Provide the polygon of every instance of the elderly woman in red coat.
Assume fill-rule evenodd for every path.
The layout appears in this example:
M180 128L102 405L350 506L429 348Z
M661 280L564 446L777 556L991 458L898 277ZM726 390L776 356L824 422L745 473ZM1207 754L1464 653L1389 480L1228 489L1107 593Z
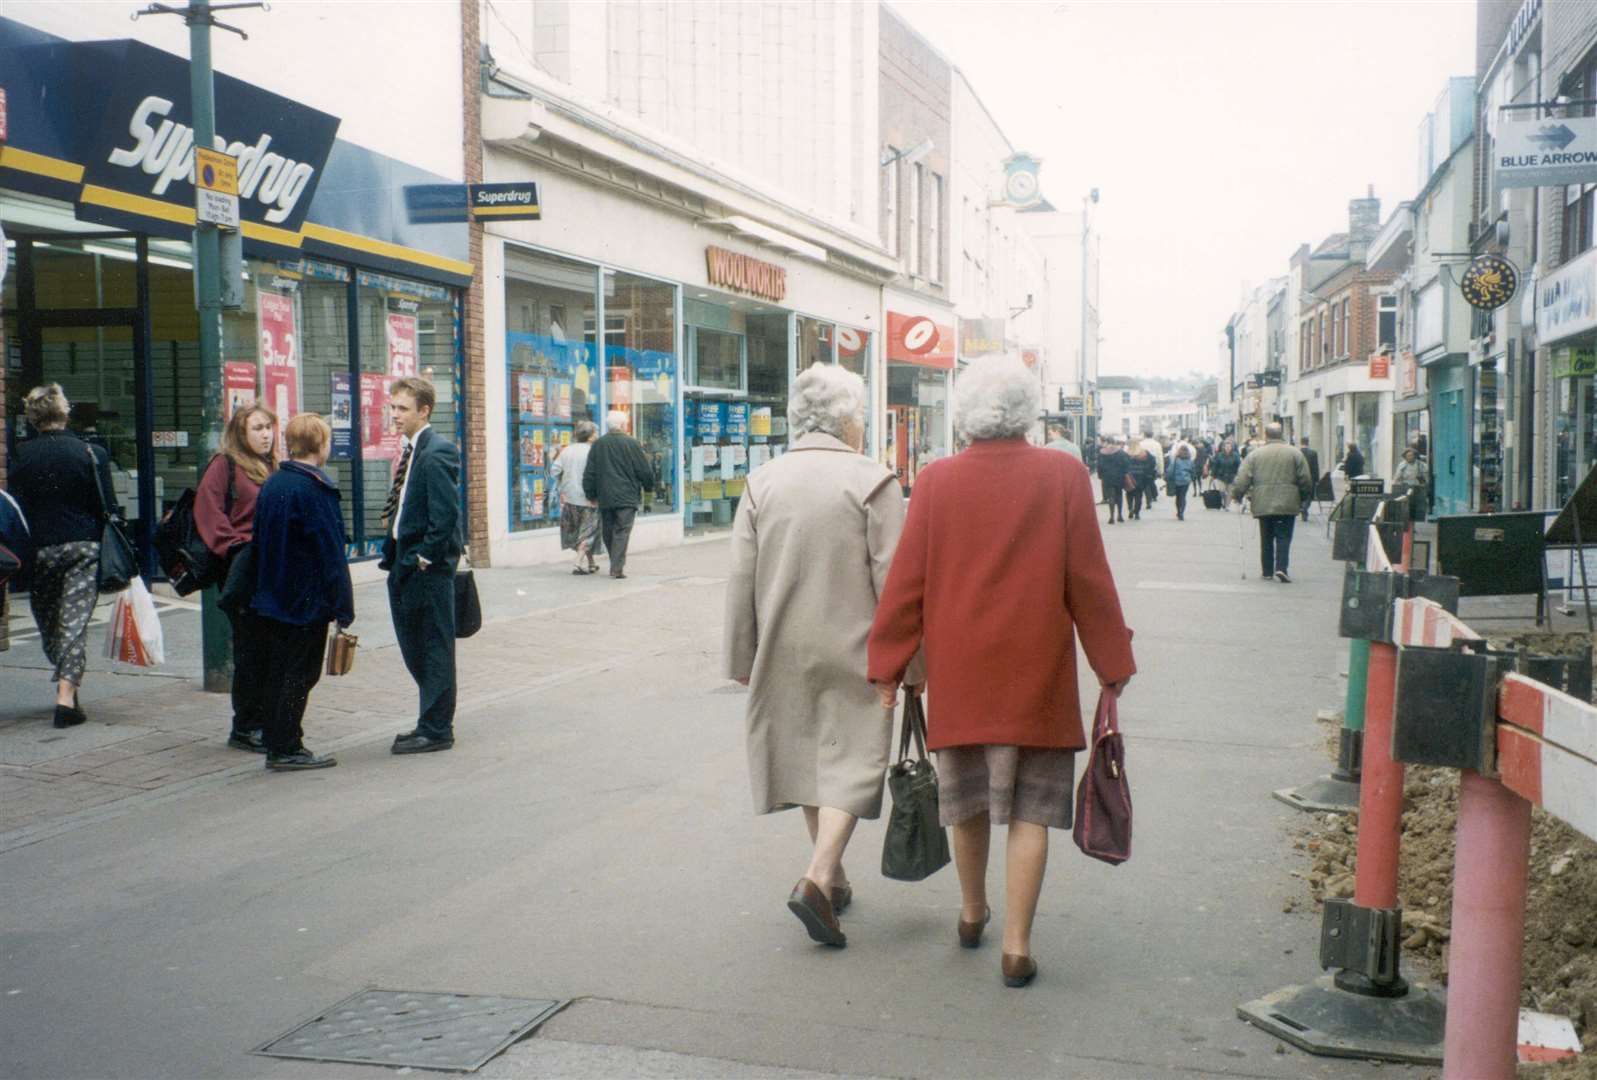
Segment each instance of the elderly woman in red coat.
M869 637L868 676L890 708L910 661L924 645L927 676L929 744L937 753L941 821L952 827L963 905L956 933L962 946L977 947L991 913L985 892L990 826L1008 823L1007 890L1001 968L1006 986L1026 986L1037 973L1029 939L1047 860L1048 828L1071 827L1075 752L1086 745L1077 686L1077 635L1101 685L1118 694L1135 670L1131 642L1102 542L1089 473L1078 459L1030 445L1024 437L1041 412L1036 376L1011 360L980 361L962 375L956 389L956 425L972 446L921 471Z

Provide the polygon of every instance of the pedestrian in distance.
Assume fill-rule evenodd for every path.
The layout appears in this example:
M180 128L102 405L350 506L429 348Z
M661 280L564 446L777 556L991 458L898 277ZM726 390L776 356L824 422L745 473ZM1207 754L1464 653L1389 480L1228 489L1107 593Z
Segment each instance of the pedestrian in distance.
M1131 471L1131 459L1113 436L1106 436L1098 458L1098 470L1103 498L1108 507L1107 525L1125 521L1124 501L1127 493L1125 482Z
M60 385L53 383L33 388L24 398L24 414L35 435L17 445L8 488L29 524L32 547L30 605L56 688L53 727L68 728L86 721L78 699L87 663L87 629L97 603L100 542L107 516L121 517L113 491L109 453L102 447L88 443L66 428L71 407Z
M1081 448L1072 440L1068 437L1064 427L1058 424L1048 424L1048 431L1049 440L1046 444L1046 448L1073 454L1078 460L1083 460Z
M1303 505L1312 493L1307 462L1297 449L1282 441L1283 430L1279 422L1266 425L1266 442L1246 457L1230 490L1235 502L1251 495L1251 512L1259 526L1262 578L1290 584L1289 559L1294 525Z
M1128 494L1129 518L1139 520L1144 503L1151 508L1160 470L1157 456L1147 448L1146 444L1133 444L1130 451L1129 471L1134 483Z
M815 941L839 948L847 943L837 917L852 903L852 887L841 862L858 819L879 817L894 720L867 681L864 642L903 526L904 504L893 472L862 453L867 395L862 378L839 366L815 364L794 381L787 411L791 450L751 474L734 521L723 652L726 675L749 688L745 738L756 815L801 807L813 847L809 865L786 901ZM917 686L924 679L912 673L906 680Z
M196 530L210 552L225 562L220 578L224 582L235 560L247 549L252 538L257 499L262 486L277 468L278 419L274 413L259 403L238 408L225 426L219 450L202 474L195 491L194 520ZM264 668L267 652L257 617L247 608L224 608L230 626L233 669L231 688L232 720L227 745L236 749L265 754L263 701L268 684Z
M642 492L653 492L655 483L654 472L640 444L628 432L629 415L622 411L610 411L606 419L606 433L594 443L586 461L582 483L586 495L599 509L602 544L609 553L611 579L624 579L626 557L635 517L642 504Z
M1173 496L1178 520L1183 520L1190 486L1194 476L1194 461L1190 446L1184 442L1177 445L1166 478L1167 489Z
M1086 747L1077 688L1076 636L1101 684L1117 695L1136 669L1127 628L1094 513L1090 479L1084 467L1067 456L1030 446L1024 438L1040 406L1037 379L1020 363L995 359L970 366L955 390L955 422L973 440L970 450L922 471L870 633L869 676L888 707L923 647L926 660L929 747L936 751L941 823L951 827L962 902L955 935L962 946L977 948L991 916L985 881L992 826L1007 825L1006 890L1000 971L1006 986L1023 987L1037 975L1030 936L1047 861L1048 831L1072 826L1075 753ZM1025 544L994 544L995 536L1026 536Z
M262 714L267 770L296 771L333 767L337 762L331 755L316 755L303 744L303 720L310 692L321 676L330 622L345 630L354 620L352 584L345 552L346 538L338 488L323 470L331 447L331 427L317 414L303 413L291 418L284 432L289 459L260 488L252 524L256 585L248 605L257 624L257 639L264 648Z
M1233 440L1226 438L1208 462L1208 477L1223 488L1228 489L1235 480L1242 463ZM1223 502L1222 509L1229 509Z
M390 389L390 413L402 436L402 449L383 514L387 529L380 568L389 571L388 592L393 625L403 661L419 689L418 719L412 731L396 736L390 752L397 754L436 752L452 749L457 691L454 578L464 544L459 495L460 455L457 447L430 426L437 393L430 379L412 376L395 380Z
M1206 438L1198 438L1194 456L1194 479L1198 480L1207 476L1207 470L1213 451L1210 441Z
M1351 442L1347 444L1345 455L1339 466L1346 478L1350 480L1364 475L1366 467L1364 456L1357 444Z
M1164 445L1154 436L1151 428L1143 428L1140 447L1148 454L1154 468L1154 479L1162 479L1164 472ZM1151 507L1156 500L1157 489L1156 484L1150 483L1143 491L1147 505Z
M1408 494L1409 500L1410 520L1424 521L1427 510L1427 491L1430 478L1429 471L1416 446L1411 445L1404 448L1401 458L1392 475L1392 491L1394 495Z
M562 550L576 551L573 575L596 574L598 567L595 556L599 543L599 510L584 492L583 481L586 464L598 428L591 421L583 420L575 425L572 443L562 449L551 467L551 479L558 487L561 504L560 536Z
M1305 501L1301 515L1303 521L1308 522L1310 505L1319 494L1320 470L1318 454L1310 445L1310 439L1306 437L1301 437L1299 451L1303 456L1309 468L1311 483L1311 495L1309 500Z

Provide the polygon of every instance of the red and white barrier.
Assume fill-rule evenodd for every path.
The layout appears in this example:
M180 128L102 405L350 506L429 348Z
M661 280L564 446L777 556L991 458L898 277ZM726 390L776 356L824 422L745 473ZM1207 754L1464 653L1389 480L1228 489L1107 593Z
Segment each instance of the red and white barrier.
M1597 841L1597 708L1522 675L1512 674L1505 678L1499 691L1499 718L1497 733L1498 767L1502 784L1533 805L1539 806L1586 836Z
M1394 601L1393 637L1397 646L1447 648L1453 641L1462 640L1479 641L1481 636L1457 617L1435 602L1425 598L1405 598Z

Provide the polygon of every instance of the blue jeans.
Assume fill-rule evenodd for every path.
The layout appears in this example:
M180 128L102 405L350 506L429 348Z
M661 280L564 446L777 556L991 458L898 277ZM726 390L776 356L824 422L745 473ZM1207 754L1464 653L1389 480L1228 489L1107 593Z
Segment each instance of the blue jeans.
M1261 569L1265 577L1270 577L1277 571L1287 572L1290 548L1297 514L1265 515L1257 518L1260 534Z

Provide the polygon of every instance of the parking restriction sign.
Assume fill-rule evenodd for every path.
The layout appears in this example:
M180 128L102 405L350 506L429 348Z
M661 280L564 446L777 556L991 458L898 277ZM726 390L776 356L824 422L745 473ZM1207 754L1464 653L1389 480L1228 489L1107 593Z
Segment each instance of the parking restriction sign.
M223 152L196 147L194 164L197 221L234 229L239 228L239 211L237 159Z

